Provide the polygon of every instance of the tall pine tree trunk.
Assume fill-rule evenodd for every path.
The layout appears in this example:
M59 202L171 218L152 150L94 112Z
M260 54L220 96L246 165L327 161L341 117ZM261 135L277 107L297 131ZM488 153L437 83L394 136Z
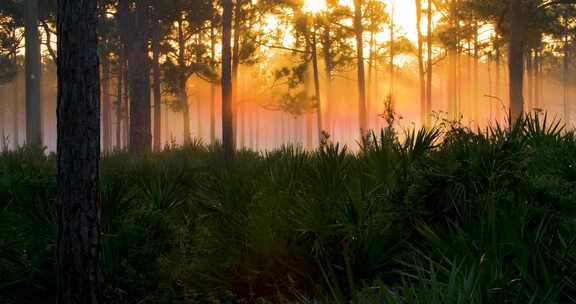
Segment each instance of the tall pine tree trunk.
M101 270L102 258L101 249L101 213L99 184L100 128L98 46L96 1L59 0L57 8L57 25L59 35L57 53L58 62L57 155L58 170L57 179L57 202L58 224L57 251L57 303L64 304L82 303L87 304L96 304L103 303L103 278Z
M128 151L130 143L129 137L130 139L130 129L131 125L130 120L130 109L131 101L130 103L131 98L130 87L130 78L128 66L128 60L126 60L126 64L124 68L124 87L122 111L123 111L123 136L124 148Z
M42 134L41 111L40 93L41 65L40 39L38 29L39 0L25 0L26 7L25 14L25 38L26 44L25 48L26 54L25 58L26 84L26 143L29 145L38 146L42 146Z
M210 144L214 144L216 140L216 111L215 107L216 99L216 85L213 80L210 85ZM211 24L210 38L211 44L210 43L211 53L211 58L213 62L216 62L216 43L215 26L213 21Z
M532 91L534 86L533 78L534 72L534 61L532 55L532 50L530 49L531 50L527 50L526 57L526 78L527 82L526 89L526 98L525 100L528 113L532 111L534 101L532 97L533 97Z
M520 117L524 110L523 82L524 64L525 28L525 19L524 8L521 0L510 0L509 14L510 24L509 52L508 57L510 88L509 86L510 109L511 120L513 121Z
M449 67L448 76L447 93L449 108L449 119L454 120L458 120L460 115L460 110L458 105L457 82L457 78L458 70L457 72L458 41L453 45L449 45L448 56L448 63ZM453 29L457 28L456 0L452 0L450 3L450 22Z
M129 40L129 32L132 26L130 7L132 0L119 0L118 4L117 23L119 30L120 46L119 63L121 67L119 70L121 74L122 84L119 88L118 96L119 100L119 113L118 129L122 132L118 140L120 144L117 149L128 148L129 144L130 114L129 115L130 93L130 89L131 83L130 79L128 54L131 54L131 48L134 46L130 38Z
M332 79L333 61L331 47L332 49L332 40L330 36L330 24L326 22L325 27L323 34L323 51L325 67L326 81L326 102L325 127L329 133L333 135L334 131L333 121L334 109L332 90Z
M395 3L392 3L391 13L390 18L390 47L389 54L390 52L389 70L390 68L389 75L389 97L391 105L392 111L396 110L395 98L394 94L395 90L395 63L394 65L395 57Z
M20 90L19 83L19 79L18 75L14 78L13 89L13 146L15 150L19 147L20 142L19 117L19 107L20 99L19 88ZM16 59L16 55L14 55L14 59Z
M224 153L224 160L228 167L232 164L234 155L234 140L232 104L232 52L231 48L232 24L232 0L223 0L223 9L222 26L223 30L222 35L222 138Z
M106 154L111 151L111 103L110 97L111 95L110 86L110 79L111 77L110 62L109 58L106 54L102 56L102 94L102 122L103 150Z
M5 96L0 100L0 127L1 145L0 149L8 148L9 147L5 147L6 133L5 126L6 128L6 117L7 103L5 97L6 96L8 96L6 87L4 86L0 86L0 92L1 96Z
M238 85L240 57L240 40L241 28L242 0L236 0L236 3L234 7L234 29L233 38L232 61L232 109L234 140L233 144L235 149L240 136L237 131L238 131L238 118L241 106L239 95ZM242 141L240 145L243 145Z
M563 102L564 122L571 128L571 123L569 97L569 59L570 61L569 54L569 29L568 18L564 15L564 38L563 45L564 43L563 50Z
M317 120L318 144L321 144L323 128L322 121L322 106L320 88L319 71L317 51L317 41L316 24L313 24L311 49L312 53L313 73L315 96Z
M154 151L161 151L161 133L162 111L161 81L160 58L160 37L161 25L159 13L160 0L154 0L154 19L152 31L152 48L153 58L152 62L153 66L153 86L154 108L154 119L153 123L154 127L153 140L153 147Z
M182 112L183 124L183 138L184 144L188 144L192 141L190 122L190 109L188 101L187 88L188 76L186 71L185 50L185 42L183 24L184 20L184 16L180 15L180 18L177 25L178 35L178 61L179 69L178 82L179 100Z
M540 99L542 88L542 79L541 81L542 73L542 61L540 51L540 49L537 49L535 53L535 73L534 78L535 85L534 100L534 104L535 108L540 109L542 105L541 104L541 97Z
M432 32L432 18L433 12L432 5L433 5L432 1L428 1L427 14L427 65L426 74L427 78L426 83L426 115L425 119L427 127L431 125L432 115L432 89L433 61L433 55L432 50L433 46L432 41L433 41Z
M118 59L116 87L115 115L116 119L115 132L115 147L118 151L122 149L122 122L123 118L122 111L123 95L124 77L124 71L125 61L123 53L123 50L121 50L119 59Z
M426 88L425 73L423 53L423 37L421 29L422 9L422 4L421 0L416 0L416 17L417 37L418 35L417 42L418 61L419 79L420 99L421 121L422 125L426 125L426 115L427 111L426 106Z
M359 125L360 137L363 138L368 131L367 126L366 96L366 86L364 62L364 46L363 39L364 29L362 24L363 14L362 16L363 8L363 0L354 0L354 29L356 42L357 62L357 72L358 78L357 82L358 88L359 120Z
M473 26L474 32L473 36L474 38L474 42L473 65L473 96L472 100L473 104L473 116L474 120L477 125L480 123L479 102L480 102L479 97L480 92L479 85L480 81L479 68L479 55L480 57L479 51L480 45L478 32L479 30L477 21L475 21Z
M495 44L494 49L495 47L496 64L495 62L496 68L495 82L496 102L496 106L495 117L496 121L500 121L501 102L502 98L501 81L501 68L502 70L501 63L501 57L502 57L500 49L500 37L498 33L496 33Z
M148 55L148 48L149 8L149 0L135 0L134 36L133 45L131 49L131 54L128 58L129 62L130 80L130 140L130 151L137 153L146 153L151 151L151 120L150 97L150 82L149 75L150 73Z

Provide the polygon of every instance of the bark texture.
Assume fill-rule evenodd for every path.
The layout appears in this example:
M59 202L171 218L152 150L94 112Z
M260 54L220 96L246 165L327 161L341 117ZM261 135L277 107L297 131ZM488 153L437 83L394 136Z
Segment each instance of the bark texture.
M41 115L40 92L41 63L40 40L38 30L38 0L26 0L25 23L26 56L25 56L26 84L26 141L27 145L42 146L42 130Z
M129 61L130 83L130 141L129 150L134 153L146 153L151 151L151 119L149 66L148 53L149 23L149 11L148 0L135 0L134 29L134 34L133 44L131 48L131 55L127 57Z
M233 160L234 154L234 137L232 111L232 52L231 48L232 24L232 0L223 0L223 12L222 25L223 29L222 36L222 117L222 140L224 151L224 159L227 165L230 166Z
M110 61L107 55L103 55L102 60L102 126L102 137L103 151L107 153L111 151L112 147L112 138L111 106L111 99L110 82L111 76Z
M101 212L99 188L100 128L98 37L96 31L97 24L96 1L59 0L57 8L58 44L58 91L57 126L58 138L57 147L58 179L57 202L58 224L57 257L57 304L96 304L103 303L102 294L101 251Z
M510 107L510 113L512 121L513 121L520 117L524 110L523 82L524 66L524 61L525 31L524 26L525 20L524 8L521 0L510 0L510 35L508 61L509 69L509 77L510 85L509 89Z
M160 57L160 37L161 25L158 10L160 4L160 0L153 0L154 8L154 25L152 29L153 33L152 36L153 68L153 86L154 108L154 120L153 122L154 126L153 145L154 151L161 151L161 115L162 111L161 94L161 86Z
M365 78L364 55L363 46L364 48L363 37L364 32L362 22L362 14L363 0L354 0L354 27L355 33L357 54L358 92L359 114L359 125L361 138L367 132L366 95L366 82Z

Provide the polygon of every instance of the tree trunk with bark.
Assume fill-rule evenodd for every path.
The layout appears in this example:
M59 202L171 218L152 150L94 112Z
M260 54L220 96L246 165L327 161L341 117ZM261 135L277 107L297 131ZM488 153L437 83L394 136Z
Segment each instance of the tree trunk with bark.
M422 9L422 4L421 0L415 0L416 4L416 14L417 40L417 50L419 77L420 101L421 117L421 121L422 125L426 125L426 112L427 114L426 105L426 88L425 71L423 53L423 37L421 29Z
M457 62L459 38L457 36L455 45L450 45L448 51L448 69L449 67L448 76L447 93L449 108L448 112L450 120L459 120L460 114L460 110L457 89L457 84L458 66ZM452 0L450 3L450 9L449 16L452 28L455 29L457 28L457 23L456 0Z
M26 51L25 62L26 79L25 83L26 87L26 144L36 146L42 146L42 128L40 92L41 66L41 60L40 39L38 29L39 0L25 0L26 7L25 12L25 39L26 43L25 50Z
M110 63L110 59L105 53L102 57L102 111L102 138L103 150L106 154L111 151L111 102L110 95L111 97L110 84L111 74Z
M224 152L224 160L228 167L232 165L234 154L234 140L232 104L232 52L231 48L232 24L232 0L223 0L222 37L222 140Z
M184 144L188 144L192 141L190 122L190 107L188 101L187 87L188 77L186 70L185 49L186 49L185 42L183 24L184 20L184 16L180 15L177 25L178 43L178 63L179 69L178 82L179 100L181 108L183 121L183 138Z
M496 105L495 118L498 122L500 120L501 102L502 97L501 82L501 56L502 58L500 47L500 40L499 35L500 34L496 33L495 48L495 57L496 73L495 78L496 84L495 82L496 101L495 99Z
M527 50L526 59L526 78L527 82L525 87L525 91L526 99L525 98L526 106L529 113L532 110L534 101L532 91L534 87L533 77L534 73L534 61L532 55L532 50Z
M320 88L319 71L317 51L317 39L316 26L314 23L313 25L311 47L312 56L313 74L315 97L317 119L318 145L322 144L321 143L323 130L322 119L322 108Z
M325 66L326 82L326 96L325 127L331 135L334 133L333 118L334 113L334 108L332 90L332 82L334 62L331 50L332 46L332 40L330 36L330 24L326 23L323 35L323 54Z
M115 131L115 146L117 150L122 150L122 122L123 118L122 111L123 95L124 77L124 71L125 61L123 53L121 49L120 54L118 61L116 80L116 90L115 113L116 120Z
M358 78L357 82L358 88L359 117L359 125L360 137L363 138L368 131L367 128L366 99L366 83L365 79L364 56L364 46L363 39L364 29L362 24L363 0L354 0L354 29L356 42L357 62L357 72Z
M240 136L237 131L238 131L239 119L238 119L240 107L243 107L240 103L238 85L239 72L240 58L240 44L242 9L242 0L236 0L236 3L234 7L234 26L233 37L232 60L232 111L234 139L233 145L237 149L237 143Z
M152 136L151 135L151 114L150 91L150 81L149 77L150 73L148 55L149 25L149 0L135 0L134 27L133 32L134 38L129 57L128 55L130 76L130 144L130 151L136 153L147 153L151 151Z
M478 23L476 20L473 25L474 33L473 32L474 42L473 65L473 92L472 90L473 96L472 100L473 106L473 115L474 121L477 125L480 123L479 102L480 102L479 97L480 92L479 85L480 81L479 66L480 52L479 54L480 45L478 32L479 30Z
M432 21L433 11L432 7L433 5L432 1L428 1L427 14L427 65L426 74L427 78L426 83L426 115L425 119L427 127L431 125L432 115L432 86L433 64L433 55L432 51L433 45Z
M162 142L161 133L162 111L161 80L160 57L160 49L161 21L158 10L160 5L160 0L153 0L154 8L154 20L152 30L152 48L153 58L152 62L153 78L154 116L153 126L154 124L153 143L153 147L154 151L161 151L161 140Z
M390 52L389 70L390 68L389 75L389 98L390 104L392 111L396 110L394 91L395 93L395 63L394 65L395 57L395 5L393 2L392 5L390 19L390 47L389 54Z
M210 144L214 144L216 140L216 111L215 107L216 99L216 85L213 80L210 85ZM216 61L216 43L215 26L213 22L211 24L210 38L211 44L210 43L211 53L211 58L214 64Z
M569 29L568 18L564 15L564 25L563 58L563 103L564 121L567 125L571 127L570 125L571 115L569 100L569 71L570 67L569 48Z
M13 142L13 146L15 150L19 147L20 142L19 117L19 110L20 96L19 78L17 75L14 80L13 87ZM16 55L14 55L14 60L16 60Z
M509 80L510 84L509 91L511 120L514 121L522 115L524 111L523 81L524 63L525 31L525 15L522 0L510 0L509 15L510 23L508 63L509 67Z
M117 94L118 101L117 110L117 148L120 150L129 147L129 132L130 124L129 113L130 77L128 63L128 54L131 54L132 43L129 37L129 32L132 23L131 20L132 15L130 11L130 4L132 0L119 0L117 18L117 24L119 31L119 35L120 45L118 78L120 83Z
M541 102L542 102L541 98L543 85L542 84L542 61L540 48L536 50L535 59L535 90L534 95L535 93L534 100L535 100L534 105L536 108L540 109L542 106Z
M99 183L100 140L99 73L96 1L59 0L57 8L57 24L59 36L57 53L58 63L57 156L58 170L57 179L58 183L57 196L58 229L57 246L57 304L96 304L103 303L103 278L101 270L102 259L101 248L101 213Z

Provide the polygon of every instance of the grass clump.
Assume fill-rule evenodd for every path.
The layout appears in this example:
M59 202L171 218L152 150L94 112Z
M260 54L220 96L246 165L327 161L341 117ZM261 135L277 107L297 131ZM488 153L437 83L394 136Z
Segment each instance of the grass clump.
M169 147L165 152L141 157L120 153L108 157L102 162L103 247L106 294L109 303L479 303L575 303L576 286L573 277L576 272L576 139L573 133L564 131L560 123L540 116L524 117L510 127L497 125L476 131L454 125L408 132L399 137L392 127L365 138L358 153L326 140L318 151L309 152L289 145L263 154L245 151L239 153L233 168L227 169L221 161L222 148L198 143L182 148ZM0 156L0 274L0 303L43 303L54 295L55 199L55 160L41 151L31 149L5 153Z

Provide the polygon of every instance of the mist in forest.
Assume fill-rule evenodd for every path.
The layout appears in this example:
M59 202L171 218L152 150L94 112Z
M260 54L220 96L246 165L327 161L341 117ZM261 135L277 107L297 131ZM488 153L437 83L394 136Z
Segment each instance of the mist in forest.
M346 1L311 1L293 5L246 1L235 11L232 34L234 81L233 112L235 147L268 151L287 143L312 149L318 146L322 136L356 149L364 114L367 129L377 131L389 125L392 113L394 126L401 130L454 122L473 128L499 123L506 124L510 107L507 29L496 29L493 20L467 6L475 1L448 1L449 6L434 7L427 2L367 1L362 31L365 113L359 106L359 73L353 4ZM213 143L221 140L222 106L219 67L221 60L221 28L213 13L218 9L211 1L183 4L152 3L141 17L132 7L122 6L122 2L104 1L101 10L100 40L102 148L106 151L127 149L130 142L132 80L133 75L147 75L145 88L136 90L148 100L150 119L148 128L155 144L165 147L192 142ZM572 124L570 103L574 81L571 54L573 27L559 12L554 11L549 14L558 18L555 34L545 28L534 32L541 38L527 47L524 60L524 112L546 112ZM27 119L26 42L26 18L14 17L8 10L2 13L4 52L7 62L0 90L2 113L0 120L4 149L24 145L31 118ZM41 142L50 152L56 149L56 97L57 91L55 53L57 35L49 5L40 5L36 32L40 57L39 94ZM137 46L131 30L140 17L147 18L150 25L140 45L148 46L149 64L144 71L132 71L130 50Z
M270 150L285 144L293 144L311 148L316 147L318 142L318 132L309 132L310 124L316 131L317 119L314 109L300 113L291 113L280 108L278 99L285 87L268 82L265 74L256 67L241 65L236 110L236 140L239 147L260 150ZM460 122L465 126L482 127L498 122L505 124L508 116L507 69L502 63L499 69L495 62L479 62L476 75L473 57L464 55L458 57L461 66L458 72L458 98L461 108ZM332 82L330 91L322 90L322 101L324 128L332 140L356 148L358 141L357 93L354 70L337 75ZM214 106L215 127L216 139L220 137L221 115L220 86L192 76L187 85L188 103L191 111L190 122L192 137L205 143L210 143L211 113L211 94L215 91ZM16 80L0 86L3 148L13 148L16 142L22 146L25 142L25 87L23 74L19 73ZM411 61L396 69L396 84L394 92L396 120L397 127L401 129L419 128L422 124L419 102L417 66ZM564 88L561 75L554 71L548 71L547 75L530 80L540 88L528 89L526 95L530 108L547 112L559 118L563 117ZM42 114L42 134L43 142L49 151L56 151L56 93L55 66L53 62L46 62L43 66L41 86ZM387 67L376 67L372 75L372 81L368 84L369 128L377 132L388 125L384 116L391 92ZM447 63L441 61L436 67L433 80L432 121L437 124L452 118L448 116L450 97L448 87ZM181 109L169 102L175 97L166 94L162 109L162 121L161 141L163 146L184 143L183 119ZM122 148L126 145L126 136L123 123L112 116L111 125L114 130L120 123ZM116 82L111 74L110 100L115 99ZM111 142L116 143L116 132L111 132ZM320 81L322 89L327 86L324 76ZM567 98L571 99L573 86L570 86Z

